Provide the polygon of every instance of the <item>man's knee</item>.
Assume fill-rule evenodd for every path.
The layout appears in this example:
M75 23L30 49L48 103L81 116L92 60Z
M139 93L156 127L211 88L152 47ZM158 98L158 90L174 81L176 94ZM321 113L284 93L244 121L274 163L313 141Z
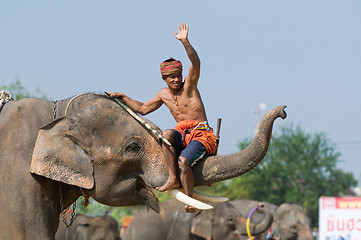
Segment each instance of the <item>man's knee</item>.
M178 164L181 171L186 171L191 169L191 166L188 160L185 158L181 156L178 159Z
M174 131L171 129L168 129L164 130L162 135L168 140L173 140L175 137Z

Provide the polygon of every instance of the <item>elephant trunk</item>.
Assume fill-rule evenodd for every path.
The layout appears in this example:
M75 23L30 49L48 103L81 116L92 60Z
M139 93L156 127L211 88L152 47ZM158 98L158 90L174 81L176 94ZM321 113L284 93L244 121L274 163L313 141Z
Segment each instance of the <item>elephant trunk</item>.
M260 207L257 211L262 214L264 215L263 221L257 224L249 223L248 230L247 229L247 219L246 221L244 217L239 217L239 221L241 222L241 227L236 229L239 229L239 234L245 236L251 234L249 235L255 236L259 235L267 231L271 226L273 222L273 213L269 210L265 209L264 207Z
M278 117L285 119L287 115L284 110L287 106L280 106L273 109L266 113L259 125L256 135L250 144L243 150L237 153L225 156L214 156L208 157L206 161L203 161L193 167L195 179L195 185L199 186L204 185L209 185L213 183L233 178L245 174L257 166L263 159L267 152L272 134L273 124Z

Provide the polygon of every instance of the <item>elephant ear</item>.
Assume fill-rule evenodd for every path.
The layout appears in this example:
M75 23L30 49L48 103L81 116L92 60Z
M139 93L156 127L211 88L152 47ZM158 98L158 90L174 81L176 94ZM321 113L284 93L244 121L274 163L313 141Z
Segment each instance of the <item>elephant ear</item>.
M93 170L93 166L91 158L79 144L79 142L74 135L69 122L70 120L65 117L57 120L47 125L39 130L32 157L30 172L50 179L72 185L78 186L82 188L91 189L94 185Z
M205 210L197 213L192 222L191 232L192 234L205 239L210 240L212 239L213 225L214 210Z

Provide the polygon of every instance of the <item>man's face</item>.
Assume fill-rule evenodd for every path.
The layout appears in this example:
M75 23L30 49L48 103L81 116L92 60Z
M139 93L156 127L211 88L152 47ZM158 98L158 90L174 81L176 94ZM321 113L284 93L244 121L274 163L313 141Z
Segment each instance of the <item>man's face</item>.
M183 79L182 74L176 75L178 74L172 74L174 75L169 75L165 78L164 82L165 81L170 89L174 89L176 90L180 88L181 86L181 84Z

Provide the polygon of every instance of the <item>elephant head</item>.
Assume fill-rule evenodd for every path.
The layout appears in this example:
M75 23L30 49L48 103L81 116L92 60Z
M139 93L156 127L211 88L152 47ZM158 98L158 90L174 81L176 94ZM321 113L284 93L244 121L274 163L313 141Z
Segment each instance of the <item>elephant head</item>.
M274 219L271 230L271 239L290 240L313 240L312 232L310 226L310 221L301 206L297 204L293 204L285 203L279 206L269 203L263 203L265 208L273 212ZM239 199L231 201L231 203L240 213L244 217L248 215L254 207L261 203L258 201L246 199ZM258 223L262 222L264 218L257 213L252 215L251 222ZM265 239L268 234L265 233L253 239Z
M113 100L101 95L89 94L83 94L65 102L66 108L63 116L40 129L36 141L30 169L31 173L64 183L68 186L74 186L78 193L82 192L99 202L111 206L119 206L144 204L159 212L158 202L150 188L145 184L143 175L150 170L149 162L164 162L159 140L154 137ZM153 169L155 174L160 171L157 169ZM69 205L74 199L63 205ZM59 102L59 107L65 103Z
M273 237L276 239L295 240L313 240L313 236L312 231L310 227L310 219L305 215L304 211L300 205L294 204L285 203L280 205L274 214L275 218L274 231Z
M246 218L242 217L235 207L227 202L215 204L213 209L197 211L194 215L184 212L184 206L175 200L168 200L161 203L164 210L164 218L155 212L144 209L135 216L122 237L127 240L146 239L150 240L167 239L199 239L230 240L239 239L240 236L247 236L247 229ZM257 224L250 224L249 229L251 234L254 236L268 230L272 223L273 219L273 214L268 210L261 208L257 211L264 213L264 217L263 221Z
M73 223L70 227L66 228L64 224L61 224L56 234L55 239L58 240L120 240L120 234L118 225L117 221L113 218L107 215L103 216L89 216L80 214L76 216ZM66 217L70 219L70 216L66 216Z
M191 233L196 236L206 239L238 239L243 236L245 237L249 234L253 236L256 236L261 234L268 230L272 224L273 220L273 213L262 206L256 210L258 213L263 215L263 219L260 223L256 224L250 223L247 230L247 223L246 218L242 217L238 211L231 204L227 202L228 203L219 203L211 210L202 211L197 214L196 215L193 220L192 223Z
M102 95L92 94L83 94L66 101L65 115L43 127L38 133L32 159L30 171L35 174L73 186L79 187L83 192L101 203L112 206L120 206L141 204L146 205L159 212L159 205L157 199L150 189L162 185L167 179L168 173L164 158L162 154L160 140L152 134L113 100ZM262 160L267 151L271 137L274 120L279 117L285 118L286 114L284 110L285 106L281 106L268 112L261 122L256 136L247 148L238 153L227 156L211 156L194 166L195 185L207 185L241 175L256 167ZM160 131L154 124L150 123L152 127Z

